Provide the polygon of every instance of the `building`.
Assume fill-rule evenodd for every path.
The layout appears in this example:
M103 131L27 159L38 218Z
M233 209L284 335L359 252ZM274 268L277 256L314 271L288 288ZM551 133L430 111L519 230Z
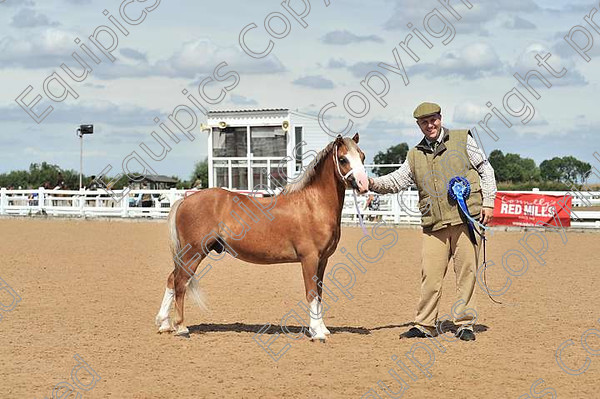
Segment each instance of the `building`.
M129 182L128 186L134 189L140 189L144 188L158 190L163 190L172 188L176 187L178 180L164 175L146 175L140 180L136 180L129 178Z
M319 152L331 141L331 137L322 131L315 116L283 108L272 108L270 109L250 109L211 111L207 115L208 129L208 159L209 187L220 187L232 190L250 191L254 189L262 190L268 186L274 190L279 186L274 179L285 181L285 176L295 177L303 163L311 162L312 156L302 162L302 155L311 150ZM303 140L305 144L300 144Z

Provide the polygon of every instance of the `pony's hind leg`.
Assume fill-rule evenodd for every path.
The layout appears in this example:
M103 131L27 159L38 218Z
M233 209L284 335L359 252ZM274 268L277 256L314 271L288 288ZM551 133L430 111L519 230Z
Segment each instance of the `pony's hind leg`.
M184 324L184 303L186 290L191 290L194 298L201 306L204 306L201 293L194 275L197 268L205 256L202 252L197 252L192 256L188 256L177 265L173 273L176 316L174 324L175 335L189 338L189 331Z
M159 333L170 332L174 330L170 320L170 310L174 301L175 297L174 282L174 272L171 272L167 280L167 284L161 306L155 320Z

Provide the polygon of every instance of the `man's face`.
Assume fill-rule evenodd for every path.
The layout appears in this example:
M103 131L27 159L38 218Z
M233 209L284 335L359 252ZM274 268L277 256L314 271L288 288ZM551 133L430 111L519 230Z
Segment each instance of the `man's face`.
M417 119L417 123L425 137L430 140L436 140L441 130L441 116L440 114L433 115Z

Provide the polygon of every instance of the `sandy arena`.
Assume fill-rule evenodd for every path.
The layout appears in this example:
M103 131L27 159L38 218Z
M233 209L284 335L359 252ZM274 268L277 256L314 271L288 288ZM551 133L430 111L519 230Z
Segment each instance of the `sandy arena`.
M419 294L421 234L418 229L394 228L399 242L376 264L363 263L367 274L358 274L351 301L341 296L325 314L325 322L333 334L326 344L281 335L271 348L276 351L291 343L289 349L276 363L252 338L265 322L274 325L262 339L273 338L283 316L305 297L300 264L262 266L249 264L230 258L217 262L201 282L211 309L204 313L190 299L186 300L186 321L191 333L190 340L157 333L154 320L163 295L166 278L172 268L168 247L166 222L91 221L48 219L1 219L0 224L1 277L23 298L13 311L1 313L0 398L51 397L54 385L69 380L78 353L102 378L90 391L82 392L81 398L360 398L371 388L382 398L388 397L377 384L380 379L395 391L401 387L387 372L392 367L409 386L403 398L516 398L529 393L531 385L540 378L545 382L535 389L538 393L551 386L560 398L596 398L600 373L600 356L591 356L581 347L581 337L587 329L600 329L600 274L596 253L600 234L568 232L566 245L556 232L547 232L548 246L543 267L528 254L528 271L512 280L507 293L499 298L503 305L493 304L480 288L476 294L479 305L476 342L448 342L438 338L443 350L435 349L430 380L404 356L415 343L429 341L397 339L413 319ZM501 266L503 254L510 249L522 249L518 242L524 233L496 231L488 244L488 259L496 263L488 272L489 287L499 291L508 276ZM571 338L575 345L565 348L561 360L575 370L589 361L588 369L580 375L568 375L558 365L554 355L558 347ZM449 313L454 300L454 271L448 271L440 313ZM340 244L357 256L356 244L362 235L360 229L344 227ZM412 381L390 357L396 354L417 377ZM600 354L600 336L589 335L586 343ZM346 258L338 251L329 261L329 269ZM428 354L421 348L414 356L426 363ZM516 270L519 266L516 257L510 260ZM10 302L3 293L0 300Z

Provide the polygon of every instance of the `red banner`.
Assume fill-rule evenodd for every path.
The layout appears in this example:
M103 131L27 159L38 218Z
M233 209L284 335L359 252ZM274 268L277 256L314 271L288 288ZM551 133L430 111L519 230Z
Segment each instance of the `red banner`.
M541 223L559 227L570 227L570 212L572 205L572 196L554 195L530 194L506 192L497 192L495 200L493 219L490 225L527 226L535 226Z

